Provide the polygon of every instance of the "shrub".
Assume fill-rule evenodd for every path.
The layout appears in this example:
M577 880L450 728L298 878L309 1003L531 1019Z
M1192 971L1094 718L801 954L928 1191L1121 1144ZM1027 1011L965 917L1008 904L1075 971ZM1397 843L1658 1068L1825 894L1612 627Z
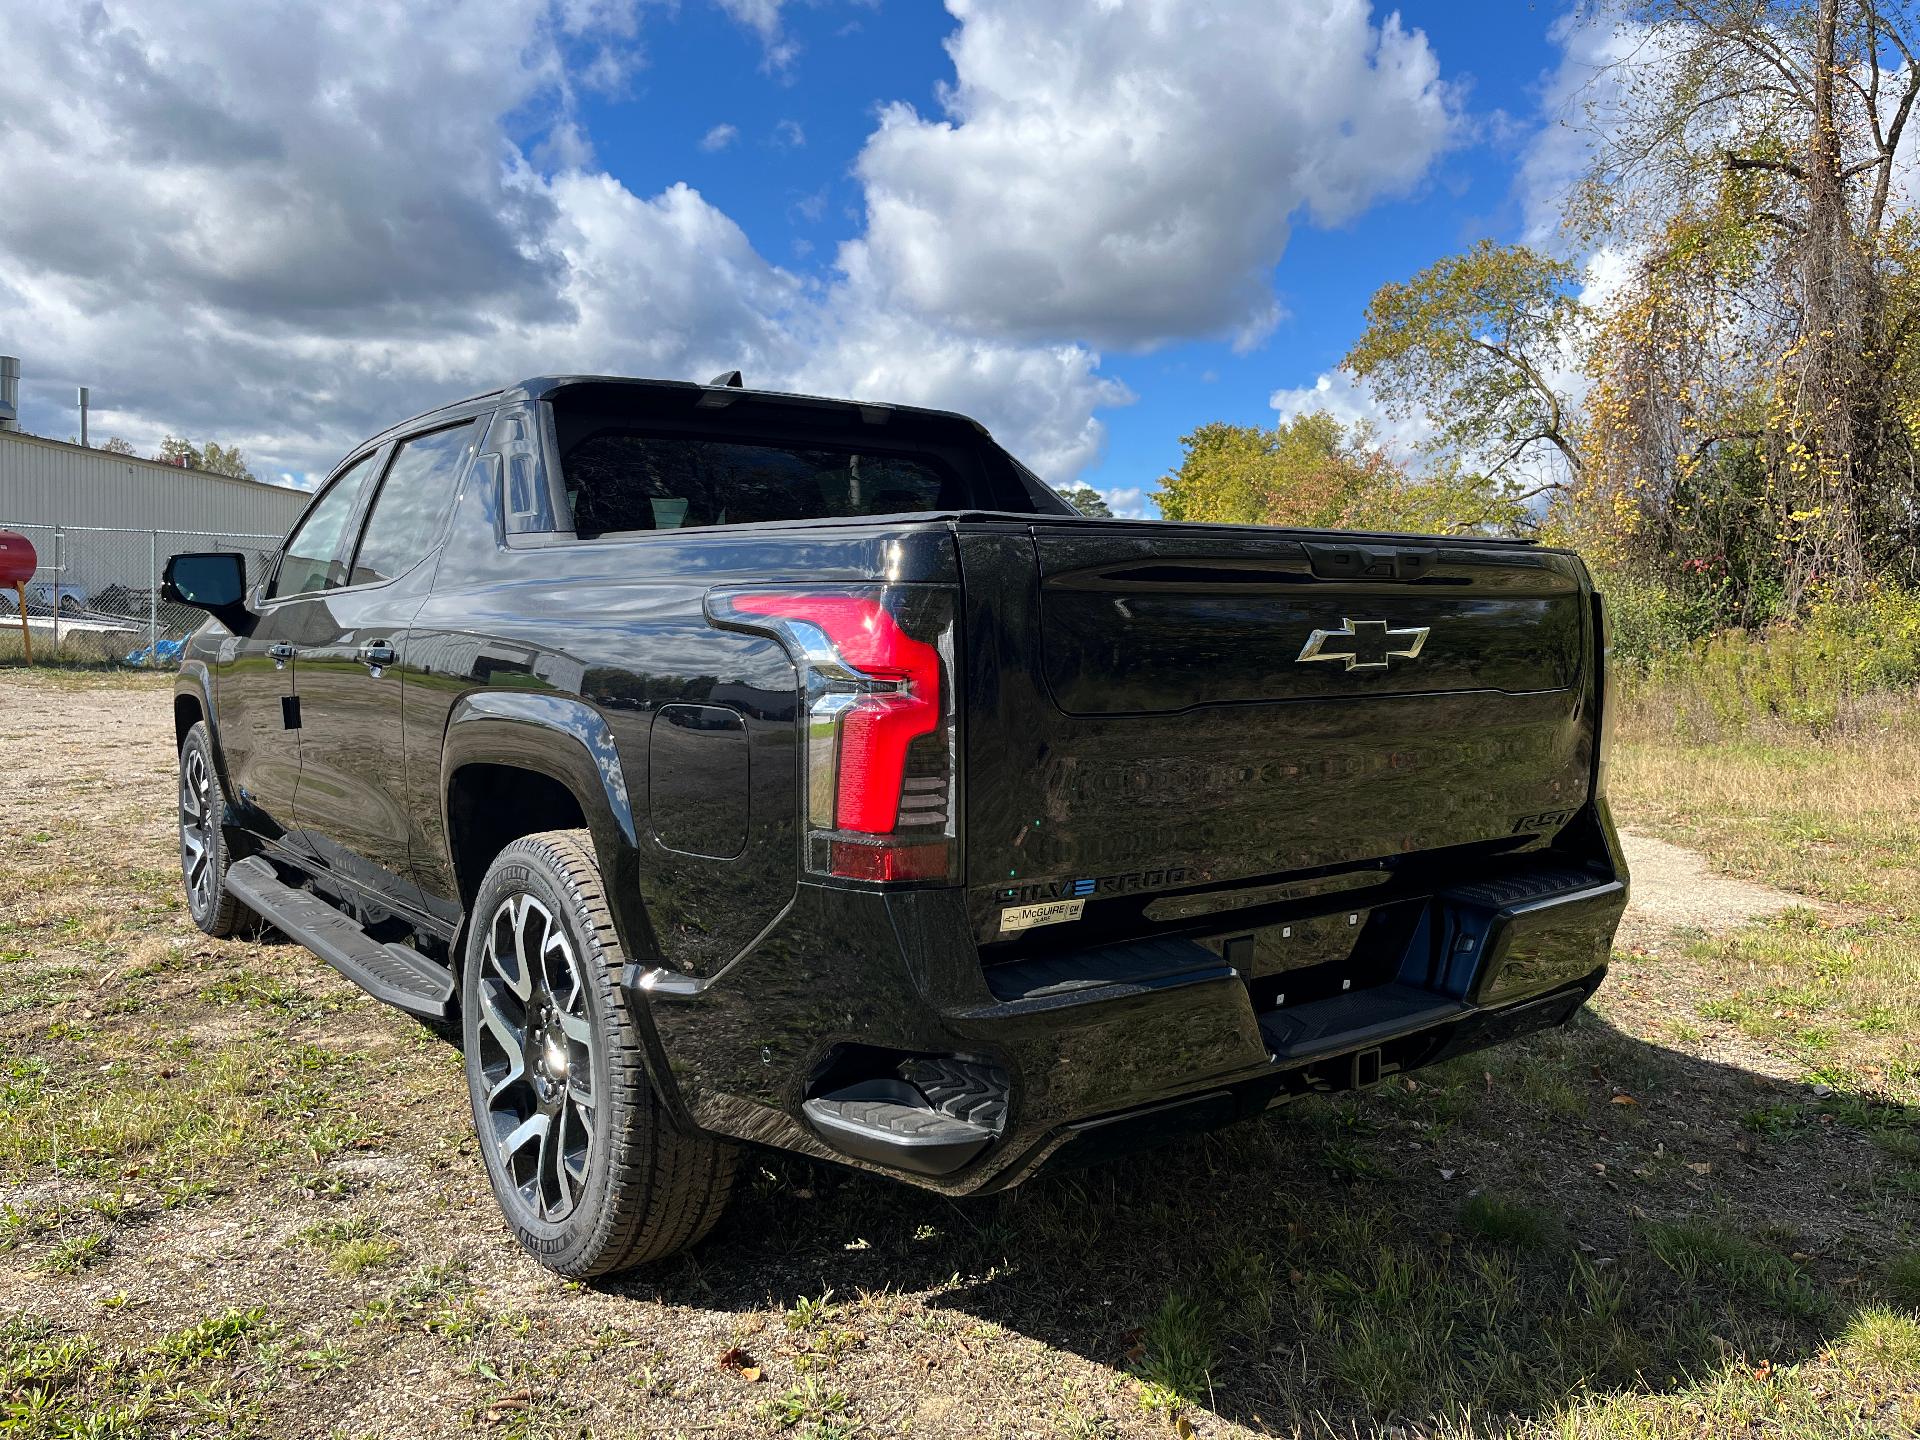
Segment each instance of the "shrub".
M1754 630L1729 629L1649 654L1638 681L1630 664L1622 668L1623 712L1636 723L1671 729L1689 740L1744 732L1759 722L1820 734L1848 727L1859 719L1871 698L1920 686L1920 594L1887 588L1852 602L1817 602L1802 620Z

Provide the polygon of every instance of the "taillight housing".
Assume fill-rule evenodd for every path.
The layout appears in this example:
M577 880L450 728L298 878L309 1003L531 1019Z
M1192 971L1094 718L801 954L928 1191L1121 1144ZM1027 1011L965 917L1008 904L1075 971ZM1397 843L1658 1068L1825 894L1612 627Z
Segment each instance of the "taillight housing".
M800 667L804 718L803 864L811 873L867 882L958 881L957 757L953 676L955 597L950 589L920 584L847 587L820 586L726 589L708 595L708 613L716 623L780 638Z

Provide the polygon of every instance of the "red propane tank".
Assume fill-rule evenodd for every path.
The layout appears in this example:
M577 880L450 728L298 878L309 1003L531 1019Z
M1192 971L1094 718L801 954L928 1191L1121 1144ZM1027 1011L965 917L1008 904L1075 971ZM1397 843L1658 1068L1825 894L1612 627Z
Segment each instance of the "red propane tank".
M30 580L37 566L37 554L33 545L26 536L12 530L0 530L0 586L10 589Z

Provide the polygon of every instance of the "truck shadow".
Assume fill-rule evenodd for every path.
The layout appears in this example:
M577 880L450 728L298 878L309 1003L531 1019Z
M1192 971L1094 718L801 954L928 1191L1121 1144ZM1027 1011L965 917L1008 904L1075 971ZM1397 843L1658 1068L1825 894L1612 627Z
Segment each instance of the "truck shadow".
M1201 1408L1256 1428L1364 1433L1378 1423L1551 1416L1582 1396L1674 1389L1735 1364L1780 1366L1821 1354L1869 1303L1920 1189L1920 1111L1831 1094L1644 1043L1585 1011L1572 1026L1351 1096L1311 1100L1228 1131L1091 1170L1037 1179L1008 1196L958 1203L843 1170L756 1153L728 1223L691 1257L612 1282L613 1292L711 1308L753 1309L831 1292L842 1303L888 1292L933 1292L912 1344L950 1377L933 1390L972 1386L981 1324L1000 1327L1137 1378L1138 1404ZM887 1346L888 1304L870 1302L845 1321L873 1347ZM1134 1403L1101 1385L1092 1410Z

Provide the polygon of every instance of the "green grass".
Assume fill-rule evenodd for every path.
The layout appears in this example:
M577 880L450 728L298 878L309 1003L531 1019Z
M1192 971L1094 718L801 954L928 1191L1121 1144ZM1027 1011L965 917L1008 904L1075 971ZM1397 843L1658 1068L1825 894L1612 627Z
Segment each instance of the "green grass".
M1891 1258L1886 1266L1885 1283L1888 1294L1898 1303L1920 1312L1920 1248L1913 1248Z
M99 1071L54 1082L44 1070L25 1069L9 1084L4 1101L10 1123L0 1127L0 1179L19 1180L37 1169L108 1177L137 1164L169 1173L199 1172L236 1158L254 1160L301 1154L323 1156L374 1137L379 1131L350 1100L369 1080L357 1056L259 1038L224 1045L177 1060L139 1048L120 1058L112 1083L102 1085ZM30 1064L29 1057L18 1057L11 1065Z
M1557 1225L1553 1217L1539 1207L1482 1192L1470 1195L1460 1208L1459 1220L1462 1231L1467 1235L1508 1248L1527 1250L1543 1249L1556 1236Z
M392 1264L402 1253L401 1246L383 1233L377 1221L365 1214L318 1221L303 1228L298 1238L322 1251L332 1272L345 1278L357 1277L368 1271Z
M1133 1367L1143 1386L1142 1403L1146 1408L1174 1412L1189 1404L1204 1402L1208 1395L1217 1342L1214 1323L1208 1307L1177 1293L1167 1297L1142 1328L1142 1355Z
M1789 1257L1725 1226L1705 1221L1688 1220L1647 1226L1647 1242L1654 1256L1673 1271L1683 1286L1714 1285L1739 1302L1761 1305L1782 1315L1800 1319L1815 1319L1824 1313L1829 1302L1815 1291L1807 1276Z

